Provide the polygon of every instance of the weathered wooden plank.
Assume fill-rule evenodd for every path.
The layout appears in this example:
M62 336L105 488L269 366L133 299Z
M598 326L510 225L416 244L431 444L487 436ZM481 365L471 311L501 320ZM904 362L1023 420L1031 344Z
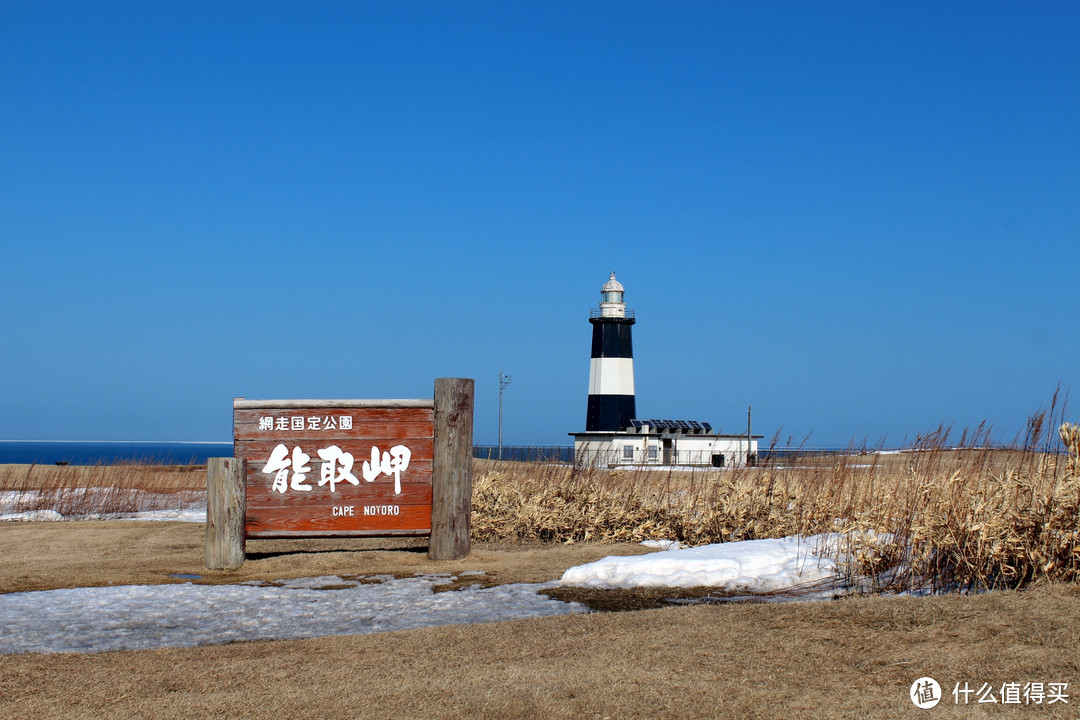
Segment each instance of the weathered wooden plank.
M314 482L304 482L313 489L306 491L295 489L289 484L283 492L279 492L270 485L261 481L246 483L247 504L249 508L256 505L285 506L292 504L326 504L344 501L353 502L366 502L370 500L377 500L409 502L430 502L433 487L431 482L418 482L404 483L397 487L392 479L383 478L370 484L362 480L356 486L346 483L338 483L332 493L329 488L329 484L321 487Z
M338 536L403 533L421 534L430 527L431 487L434 457L433 401L402 402L394 407L371 403L356 408L347 402L289 401L270 406L270 400L260 404L238 402L234 402L234 452L248 461L245 485L248 506L246 530L247 537ZM352 456L351 474L359 481L356 485L338 480L332 493L328 483L319 484L329 463L338 478L348 463L322 460L317 451L335 446ZM292 465L293 449L297 447L307 456L304 483L313 489L303 492L290 486L296 470ZM398 445L408 448L408 464L403 470L381 465L382 456ZM289 481L282 493L273 489L278 470L264 470L280 445L289 451L276 465ZM380 474L371 483L362 474L365 461ZM382 514L365 513L364 508L382 508ZM395 474L399 474L400 492L396 492Z
M376 423L347 431L329 432L317 430L298 430L244 431L233 438L235 442L260 442L264 441L313 443L325 445L332 444L340 444L344 441L365 442L378 445L380 440L385 441L390 440L394 444L400 444L405 441L431 439L430 430L432 423L428 421L404 424ZM426 429L429 434L424 435Z
M438 378L435 382L434 456L433 485L429 555L433 560L456 560L467 556L471 548L472 446L474 395L474 380L460 378Z
M389 408L371 407L361 408L339 407L318 407L296 406L289 408L268 408L234 409L234 416L246 422L269 416L293 416L336 417L349 416L367 421L406 420L415 420L433 417L433 408Z
M351 438L326 439L317 441L300 438L293 440L286 438L271 438L252 440L241 439L234 442L234 451L237 457L244 457L251 465L258 464L261 470L278 444L285 444L291 454L293 448L299 446L304 453L310 456L312 464L320 464L324 461L318 455L317 450L335 446L353 455L354 467L360 469L364 461L370 461L372 448L379 448L379 452L387 452L396 445L404 445L410 449L410 468L414 457L418 462L430 462L434 457L434 443L432 437L393 438L375 437L366 439L355 440Z
M257 399L234 398L233 409L286 408L374 408L378 409L387 408L434 408L434 399Z
M432 437L433 410L427 409L361 409L357 410L337 409L331 413L324 409L302 408L293 410L270 409L234 411L234 439L254 439L270 437L280 437L321 439L327 436L360 438L379 437L382 432L387 437Z
M308 441L291 442L282 440L252 441L240 441L234 444L234 454L249 461L249 472L261 473L279 445L284 445L291 460L295 447L301 447L301 452L309 457L306 465L313 467L311 472L317 475L322 464L326 462L317 452L321 449L326 449L333 445L352 455L354 476L361 477L365 461L372 469L372 448L378 448L380 457L398 444L404 445L410 450L408 466L403 472L402 478L412 473L413 468L430 467L434 459L433 439L416 438L415 443L392 441L382 438L374 442L364 441L357 443L346 441L323 443L315 443ZM337 460L337 466L342 468L342 460Z
M401 472L401 486L416 485L431 485L433 471L433 460L422 460L410 463L407 470ZM349 491L349 488L394 485L395 481L393 474L389 475L382 474L370 481L365 480L361 467L355 464L351 473L357 480L357 485L353 485L347 481L336 480L333 492ZM263 460L258 460L259 467L252 470L249 464L245 482L249 490L259 487L272 488L276 478L276 473L263 472ZM306 478L300 482L313 486L315 493L330 492L329 480L320 487L321 477L320 463L314 461L309 463L311 471L304 474ZM288 478L290 485L293 478L291 472Z
M332 492L328 481L323 483L322 474L325 464L310 447L306 452L312 456L305 467L309 468L302 483L311 487L310 491L295 490L290 486L294 473L287 472L288 484L284 493L275 492L273 488L277 472L264 472L275 443L238 443L236 453L250 458L245 481L249 505L258 502L257 498L265 495L285 498L296 496L320 501L333 502L335 497L348 497L392 493L396 484L394 475L381 473L370 482L364 478L364 459L370 463L370 454L361 450L362 456L356 459L351 469L351 474L357 481L356 485L337 479ZM420 487L430 503L430 492L433 470L433 459L423 457L431 449L420 446L421 456L412 456L407 467L400 472L400 487L403 494L417 492L411 488ZM350 447L346 444L342 449L348 451ZM335 470L343 470L340 464ZM421 441L428 444L432 441Z
M432 496L432 485L428 483L402 484L400 494L396 494L393 480L389 478L389 482L366 483L362 479L359 486L342 487L340 483L332 494L327 486L319 487L313 483L314 489L309 492L289 490L283 493L274 492L269 485L249 485L247 489L247 509L250 514L254 508L298 507L338 505L343 504L417 504L430 505Z
M333 515L330 508L264 508L248 511L247 537L267 537L285 533L305 533L315 536L333 533L337 536L346 536L350 534L372 534L393 530L420 533L430 532L430 508L425 505L391 505L351 505L353 514ZM351 506L334 506L343 509Z
M235 458L209 458L207 465L207 509L205 562L208 569L234 569L241 566L245 559L245 461Z
M401 530L390 528L370 531L363 530L337 531L332 529L315 532L305 531L284 531L280 530L262 531L251 537L258 539L285 539L308 538L314 537L323 538L391 537L418 537L430 535L430 528Z
M424 476L423 482L430 482L430 477L433 465L433 458L416 458L410 460L407 470L402 471L402 482L417 482L419 477ZM266 466L266 461L269 455L269 451L264 451L254 455L256 467L253 471L249 463L248 476L254 478L263 477L272 480L274 474L262 471ZM317 482L321 471L320 466L325 462L316 456L307 463L312 468L310 472L306 473L309 479L314 475ZM362 457L354 462L352 473L358 480L363 481L363 460L370 460L370 457ZM373 482L379 482L390 476L381 475Z

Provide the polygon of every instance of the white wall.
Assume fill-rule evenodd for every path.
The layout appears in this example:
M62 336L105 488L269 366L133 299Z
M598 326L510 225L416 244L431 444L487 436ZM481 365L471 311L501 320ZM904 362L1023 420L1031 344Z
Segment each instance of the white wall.
M713 454L724 455L724 467L740 466L746 463L746 439L742 437L725 438L713 436L668 436L637 434L590 435L587 439L575 438L575 461L585 465L594 464L601 467L610 467L626 465L662 465L664 459L663 438L670 440L672 447L671 464L677 465L712 466ZM750 447L751 453L756 454L758 450L758 440L753 438ZM656 447L655 457L649 457L649 447ZM625 447L633 448L627 457Z
M589 391L589 395L635 395L634 385L633 362L632 358L605 358L591 358Z
M724 455L724 467L746 464L746 455L747 443L746 438L729 438L684 436L678 438L675 442L675 447L678 457L673 459L673 464L692 465L711 465L714 455ZM750 450L752 454L757 454L757 439L751 441Z

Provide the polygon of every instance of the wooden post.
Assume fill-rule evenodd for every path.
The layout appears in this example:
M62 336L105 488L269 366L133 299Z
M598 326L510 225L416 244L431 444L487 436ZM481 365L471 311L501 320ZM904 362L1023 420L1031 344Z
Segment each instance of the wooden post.
M246 504L245 487L246 461L235 458L209 458L207 467L206 567L210 569L237 569L245 562L245 520Z
M752 439L751 428L751 417L752 407L748 406L747 442L747 446L744 465L750 468L752 459L751 456Z
M471 548L472 444L473 429L474 380L459 378L440 378L435 380L434 397L434 463L432 479L432 509L429 557L433 560L457 560L467 556Z

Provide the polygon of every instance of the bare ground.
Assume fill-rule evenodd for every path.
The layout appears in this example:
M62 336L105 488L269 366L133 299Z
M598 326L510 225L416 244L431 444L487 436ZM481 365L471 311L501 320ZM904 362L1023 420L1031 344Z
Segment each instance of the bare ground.
M248 560L238 571L214 571L205 569L205 527L202 523L108 521L76 521L72 522L0 523L0 593L74 587L189 582L174 575L201 575L197 583L231 583L252 580L270 580L336 574L403 574L481 570L497 583L540 582L558 578L566 568L612 554L627 555L649 552L636 544L611 545L583 544L564 546L539 544L475 543L468 558L454 562L433 562L427 558L427 539L346 539L248 540L247 547Z
M719 718L826 718L983 717L1080 718L1080 587L1056 585L1026 591L929 598L858 598L831 602L694 606L413 630L383 634L90 655L14 655L0 657L0 718ZM460 563L430 563L422 541L265 541L249 543L252 558L239 573L209 572L203 569L203 526L192 523L67 522L0 524L0 589L6 591L110 584L180 582L173 574L201 574L207 583L317 575L482 570L499 582L553 580L567 567L607 555L643 552L639 546L584 545L568 546L479 545ZM953 704L954 684L1069 682L1069 704L1040 705ZM907 697L912 681L926 674L939 680L947 697L932 711L917 710Z

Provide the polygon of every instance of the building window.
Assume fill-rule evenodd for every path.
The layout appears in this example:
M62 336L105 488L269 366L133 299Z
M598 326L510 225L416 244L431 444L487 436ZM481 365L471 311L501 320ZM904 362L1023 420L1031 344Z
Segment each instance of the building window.
M623 453L623 460L633 460L634 447L631 445L624 445L622 449Z
M648 459L651 461L656 461L658 458L659 450L658 446L654 445L650 445L648 449Z

